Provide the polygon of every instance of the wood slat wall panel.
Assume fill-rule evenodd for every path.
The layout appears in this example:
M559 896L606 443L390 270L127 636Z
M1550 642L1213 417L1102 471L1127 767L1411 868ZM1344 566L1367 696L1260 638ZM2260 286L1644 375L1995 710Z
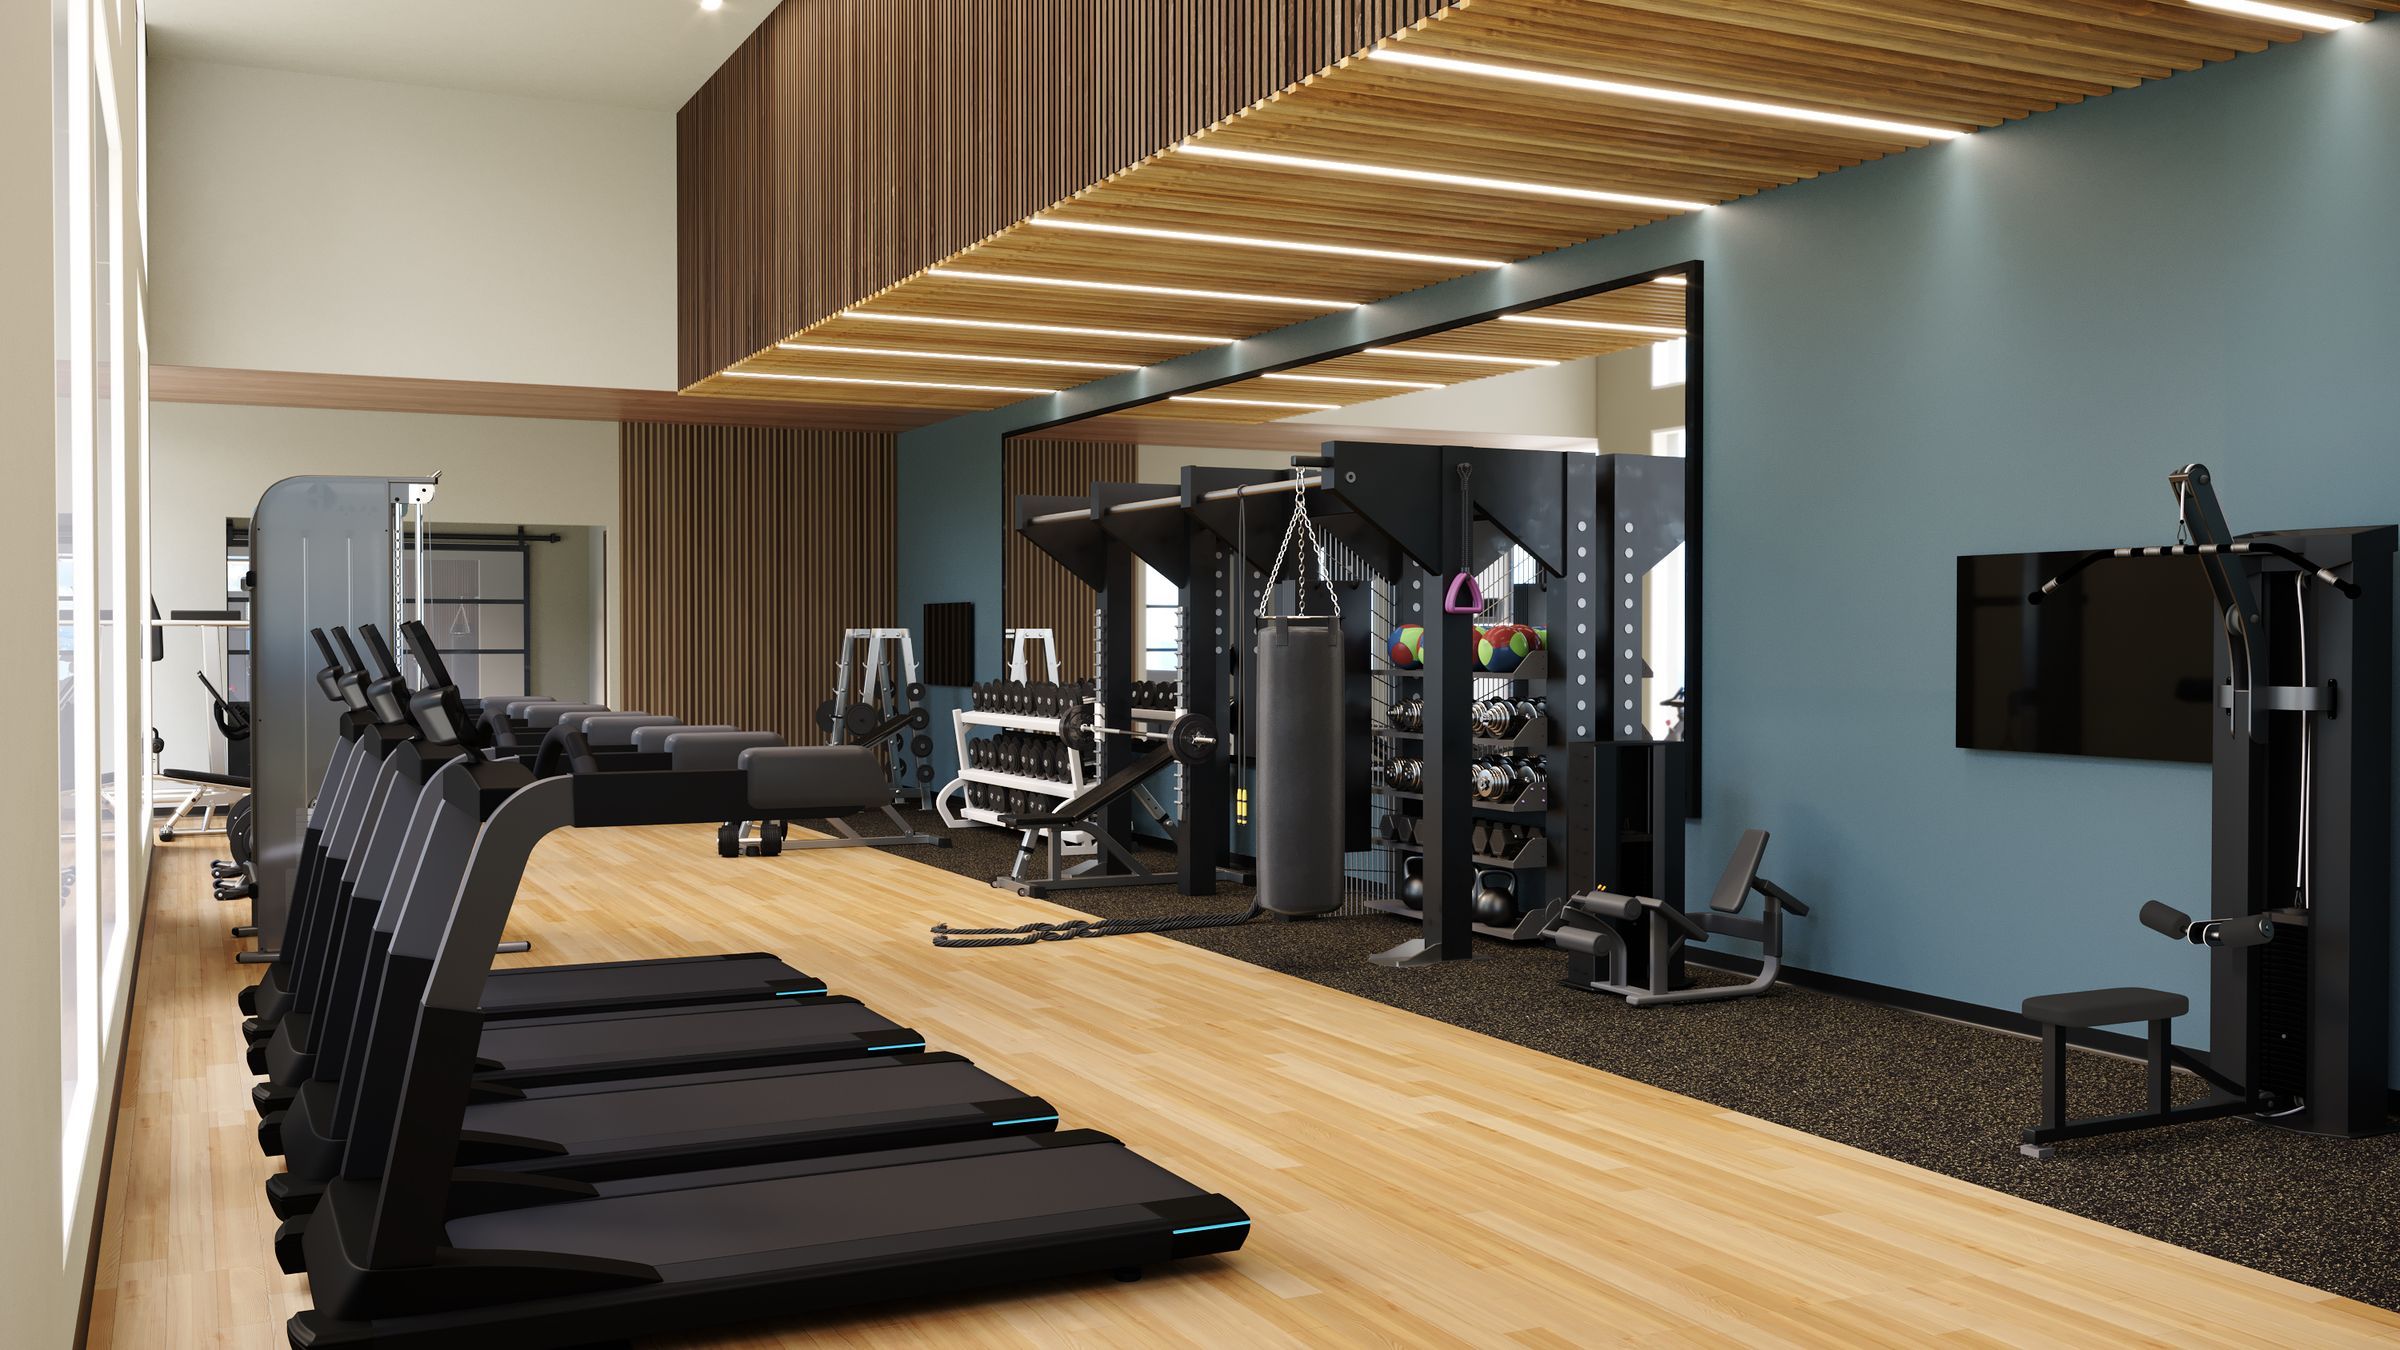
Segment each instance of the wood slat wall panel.
M1094 591L1009 527L1003 550L1003 623L1005 628L1043 627L1055 631L1064 677L1070 680L1093 677ZM1094 483L1134 481L1136 446L1125 443L1043 440L1012 441L1006 446L1003 469L1004 517L1013 527L1015 498L1024 495L1086 496Z
M1437 0L785 0L678 114L680 382L696 382L1445 6Z
M625 708L772 731L795 743L819 743L812 710L832 691L842 629L895 623L895 437L880 433L628 423L621 431L621 526L625 620Z

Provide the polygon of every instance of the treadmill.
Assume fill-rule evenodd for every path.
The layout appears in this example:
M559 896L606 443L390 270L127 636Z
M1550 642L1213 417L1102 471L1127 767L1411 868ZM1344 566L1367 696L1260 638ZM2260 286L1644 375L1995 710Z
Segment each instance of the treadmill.
M601 1179L1051 1130L1058 1111L951 1054L903 1054L512 1091L480 1086L465 1114L456 1162L516 1174ZM436 838L431 806L421 806L413 821L418 861L410 885L379 918L375 988L357 1011L338 1080L321 1076L303 1085L291 1109L261 1125L262 1145L282 1148L290 1170L268 1182L268 1201L280 1218L311 1211L327 1180L338 1174L373 1176L383 1164L402 1041L424 992L425 966L391 954L437 942L473 841L464 831ZM745 757L802 785L822 774L823 756L866 753L837 747L751 749ZM444 766L420 800L427 805L466 795L458 786L482 767L463 757ZM418 699L420 720L431 732L445 721L436 705L450 692L438 682ZM296 1265L298 1225L278 1239L279 1258ZM475 790L478 805L497 805L495 793ZM587 758L583 772L614 772Z
M455 1167L485 1028L476 1003L491 944L504 927L528 858L540 840L559 828L714 822L789 813L798 794L791 779L755 757L749 770L580 772L535 780L511 791L484 823L464 773L449 769L431 828L444 838L475 837L446 920L395 935L392 960L422 963L430 974L405 1031L375 1037L391 1058L372 1076L394 1092L380 1175L334 1180L299 1242L316 1306L286 1324L295 1350L580 1346L853 1303L1141 1266L1239 1248L1251 1222L1238 1206L1143 1159L1107 1135L1081 1129L593 1182Z
M787 996L662 1008L651 1007L493 1020L482 1032L478 1072L485 1084L520 1088L800 1063L824 1059L922 1050L924 1037L867 1009L853 998L825 996L822 982L810 981ZM452 853L459 836L441 836L441 814L429 808L438 783L444 801L458 799L468 813L465 839L493 804L540 775L515 758L486 759L478 752L434 777L409 810L385 812L387 827L415 837L398 848L392 874L414 868L411 886L428 885L436 895L446 884L425 869L464 866L464 853ZM615 757L625 763L707 764L768 739L749 733L696 733L670 737L666 755ZM432 742L455 743L467 732L445 671L413 704ZM319 1061L278 1050L272 1060L281 1075L252 1089L261 1117L290 1106ZM348 952L332 969L365 971L373 954L374 925L351 923ZM413 621L403 630L428 671L442 671L429 638ZM601 760L585 752L574 767L599 774ZM356 1001L372 979L329 995ZM611 973L655 968L655 962L611 965ZM488 971L487 991L508 973ZM354 1013L348 1024L353 1036L362 1025ZM274 1137L262 1132L262 1143L276 1148Z
M354 719L377 735L341 743L312 817L294 897L296 935L284 959L269 970L274 991L259 998L260 1015L251 1025L262 1040L297 1002L313 1004L313 986L332 935L340 875L363 835L372 789L349 792L342 789L363 766L363 754L388 755L395 745L420 735L404 706L408 692L381 634L368 625L361 630L376 658L381 676L370 683L345 633L335 630L354 663L346 672L327 646L328 668L319 672L320 685L355 705ZM493 970L485 993L487 1015L499 1018L747 1001L821 991L822 985L767 953L749 953ZM253 1063L254 1072L268 1072L263 1051ZM330 856L329 833L339 841L340 854ZM313 1042L313 1033L292 1039L302 1048ZM269 1016L268 1004L283 1011Z

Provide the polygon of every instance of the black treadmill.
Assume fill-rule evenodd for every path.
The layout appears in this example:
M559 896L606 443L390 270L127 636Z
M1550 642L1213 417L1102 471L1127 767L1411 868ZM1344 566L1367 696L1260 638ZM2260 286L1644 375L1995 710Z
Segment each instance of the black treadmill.
M798 1064L686 1073L636 1080L511 1090L484 1086L468 1109L457 1161L506 1171L593 1179L1051 1130L1058 1112L953 1054L888 1054ZM379 912L342 1051L300 1088L289 1110L269 1115L259 1128L263 1151L285 1153L288 1171L268 1182L269 1203L281 1218L309 1212L326 1182L344 1171L367 1176L380 1166L401 1045L376 1043L410 1025L427 973L422 964L392 959L392 947L430 944L446 919L474 837L463 829L437 836L435 814L422 808L411 817L411 883ZM429 745L442 742L456 700L436 652L419 653L432 679L411 710ZM437 774L481 779L474 796L480 807L496 806L505 795L484 789L532 781L460 752ZM753 749L751 755L781 761L799 784L821 774L824 757L865 754L837 747ZM671 754L615 760L654 769L672 766ZM419 802L438 803L454 786L445 780L425 790ZM581 768L602 773L606 762L594 755Z
M453 1167L475 1086L483 1019L475 1004L489 950L505 923L531 850L555 829L771 818L793 806L791 775L754 769L582 773L538 779L513 790L481 826L450 912L429 946L430 924L395 937L392 960L424 963L431 973L405 1033L376 1039L395 1054L394 1101L380 1175L337 1178L299 1242L317 1306L288 1322L289 1343L303 1350L337 1347L555 1347L610 1342L735 1320L1079 1273L1118 1270L1239 1248L1251 1222L1238 1206L1139 1157L1109 1136L1079 1129L618 1180L585 1181ZM473 828L480 813L471 793L449 791L438 801L439 829Z
M400 816L386 828L403 828L414 798L406 789L432 767L464 750L453 742L429 753L406 705L408 690L380 634L370 624L362 629L381 673L371 682L358 666L319 676L355 705L367 731L343 742L318 803L298 875L287 958L270 970L275 992L259 996L260 1015L247 1026L255 1035L250 1067L273 1080L269 1097L282 1102L314 1066L318 989L357 964L360 914L371 915L392 878L390 856L369 856L388 815ZM532 1018L768 1000L822 992L824 985L767 953L755 953L521 968L491 972L484 995L493 1018ZM356 652L345 633L334 633L355 663ZM420 749L395 756L394 751L414 743Z

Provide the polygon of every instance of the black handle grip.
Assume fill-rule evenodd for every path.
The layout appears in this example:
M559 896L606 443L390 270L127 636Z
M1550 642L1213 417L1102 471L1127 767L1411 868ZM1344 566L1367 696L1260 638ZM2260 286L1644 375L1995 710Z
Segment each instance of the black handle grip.
M2275 927L2271 918L2263 914L2254 914L2210 924L2207 929L2208 945L2229 948L2238 948L2261 945L2272 940L2275 935Z
M343 664L345 673L364 675L364 664L360 657L348 631L344 628L337 626L331 630L331 635L345 658Z
M431 637L421 620L412 619L404 622L401 628L401 635L419 664L421 676L427 685L450 685L454 682Z
M582 732L562 724L551 729L537 750L533 772L537 778L548 778L564 772L575 774L595 774L599 772L599 764Z
M2181 940L2187 937L2191 924L2190 916L2158 901L2149 901L2142 906L2139 917L2142 924L2169 937Z
M367 647L368 653L375 661L378 679L391 679L399 676L400 672L390 645L378 628L372 623L360 625L359 632Z
M309 631L326 665L339 668L340 661L329 640L324 629L312 627Z

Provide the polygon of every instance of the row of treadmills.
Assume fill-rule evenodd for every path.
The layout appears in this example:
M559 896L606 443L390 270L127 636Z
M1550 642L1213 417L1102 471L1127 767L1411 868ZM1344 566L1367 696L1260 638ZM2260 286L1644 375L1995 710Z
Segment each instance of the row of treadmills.
M857 747L782 747L773 737L543 702L469 711L421 626L403 627L426 686L412 694L386 642L372 626L320 638L320 688L343 704L342 733L309 817L278 958L243 996L263 1148L287 1164L267 1185L283 1268L308 1274L315 1306L287 1324L292 1346L584 1346L859 1302L1143 1265L1239 1248L1250 1225L1243 1211L1092 1131L1059 1129L1058 1111L776 958L759 953L495 970L490 967L530 852L558 828L810 818ZM628 875L620 903L630 907L668 878Z

